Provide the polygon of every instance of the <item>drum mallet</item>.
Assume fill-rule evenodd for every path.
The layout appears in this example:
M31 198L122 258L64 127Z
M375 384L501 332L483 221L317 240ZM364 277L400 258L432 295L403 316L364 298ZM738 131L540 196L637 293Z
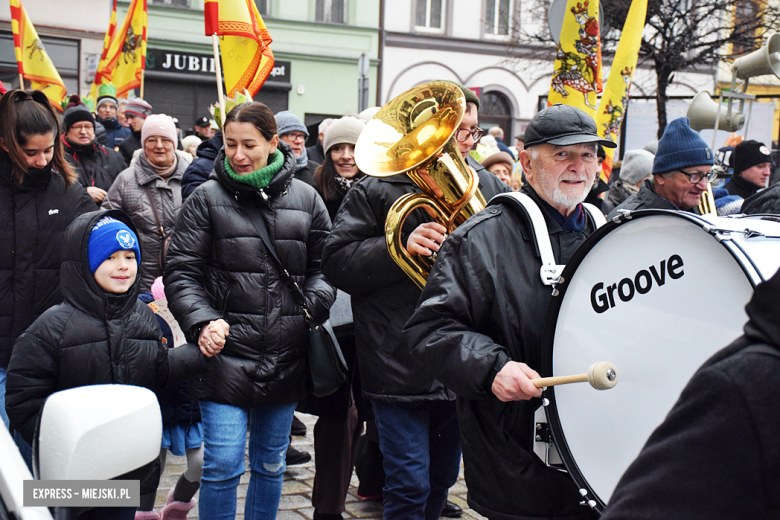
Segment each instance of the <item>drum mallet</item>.
M613 388L618 382L618 376L616 367L611 363L602 361L594 363L590 366L586 374L582 374L541 378L532 380L533 385L538 388L572 383L587 382L594 388L598 390L604 390Z

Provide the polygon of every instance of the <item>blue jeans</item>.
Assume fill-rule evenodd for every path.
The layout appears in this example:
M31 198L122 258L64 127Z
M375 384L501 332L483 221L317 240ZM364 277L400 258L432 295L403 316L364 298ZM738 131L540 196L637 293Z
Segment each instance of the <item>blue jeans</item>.
M8 430L10 424L9 419L7 415L5 405L6 383L7 373L7 369L0 368L0 419Z
M437 520L440 516L446 500L449 488L456 483L459 472L461 449L459 432L454 401L436 401L413 403L392 403L372 401L379 434L380 447L384 460L383 464L386 475L383 499L385 520Z
M251 475L245 503L245 520L272 520L276 519L282 488L286 454L295 404L262 406L248 410L240 407L206 401L200 401L204 438L204 460L199 502L199 517L211 520L234 519L236 515L237 489L241 475L246 471L244 465L247 437L247 419L249 419L249 456Z

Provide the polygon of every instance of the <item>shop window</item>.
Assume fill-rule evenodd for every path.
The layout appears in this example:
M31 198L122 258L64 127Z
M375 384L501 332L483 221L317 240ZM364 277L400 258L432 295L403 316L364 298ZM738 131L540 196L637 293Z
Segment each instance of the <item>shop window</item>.
M421 32L431 32L440 33L444 31L445 0L417 0L415 11L415 30Z
M509 37L511 32L513 0L486 0L485 33L487 37L503 39Z
M316 0L316 7L315 20L319 22L339 24L345 23L345 4L346 0Z
M173 7L190 8L191 0L150 0L149 3L151 5L160 6Z

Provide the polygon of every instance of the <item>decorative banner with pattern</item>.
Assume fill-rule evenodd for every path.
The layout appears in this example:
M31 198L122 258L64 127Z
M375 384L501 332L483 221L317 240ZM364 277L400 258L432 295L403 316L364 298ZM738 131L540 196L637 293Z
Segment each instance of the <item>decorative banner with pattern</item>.
M634 71L637 63L646 16L647 8L647 0L633 0L623 27L618 47L611 68L605 91L601 99L597 112L596 119L599 135L616 143L624 115L628 105L629 93ZM605 148L606 158L603 162L601 176L604 181L608 182L611 174L615 148Z
M206 0L204 6L206 36L220 35L221 60L224 73L226 91L229 97L246 90L253 96L257 93L273 69L274 59L270 46L272 39L262 18L257 9L254 0Z
M586 0L582 2L575 0L569 0L565 11L548 99L548 105L559 103L580 108L595 118L596 114L597 95L602 91L600 30L598 21L599 13L599 0Z
M67 92L65 85L44 47L20 0L10 0L14 45L19 74L25 79L31 82L32 89L43 91L54 107L61 112L60 102Z
M132 0L122 26L115 34L107 51L104 69L101 72L101 83L112 82L116 89L117 97L126 98L130 90L141 86L143 72L145 68L145 64L147 45L147 0Z

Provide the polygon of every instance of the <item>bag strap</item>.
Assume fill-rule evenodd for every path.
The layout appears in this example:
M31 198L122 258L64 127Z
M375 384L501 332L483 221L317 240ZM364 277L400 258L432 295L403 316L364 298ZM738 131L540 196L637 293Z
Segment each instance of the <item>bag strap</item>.
M268 232L267 227L258 207L251 200L245 199L237 199L242 208L246 211L253 225L258 232L266 248L270 254L280 272L281 279L290 292L295 302L303 309L304 313L309 320L313 319L306 306L304 293L298 284L292 277L282 263L277 254Z
M148 184L143 187L149 200L151 207L159 232L162 237L165 237L165 233L155 204L151 194L151 191Z

